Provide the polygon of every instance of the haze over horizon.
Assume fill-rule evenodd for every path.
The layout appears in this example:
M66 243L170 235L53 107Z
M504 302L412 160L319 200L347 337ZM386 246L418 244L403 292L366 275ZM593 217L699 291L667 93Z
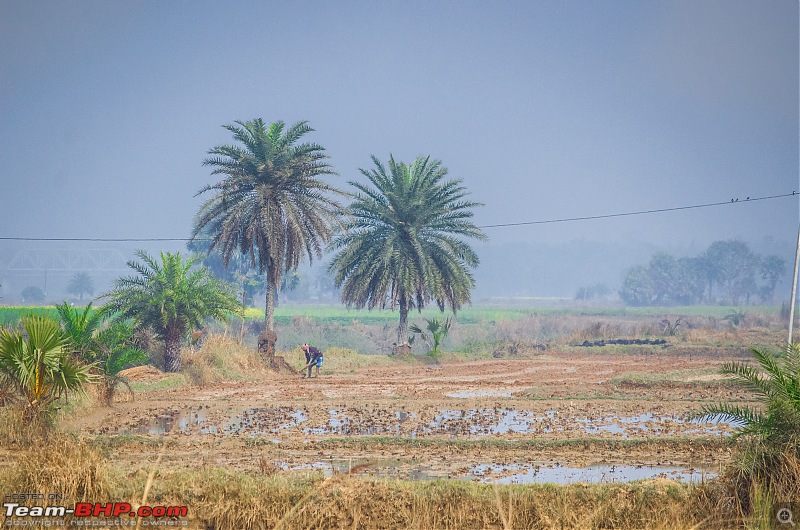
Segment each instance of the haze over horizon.
M792 254L800 214L797 197L747 203L745 199L800 191L798 179L798 2L789 0L766 3L738 1L594 2L472 2L336 3L35 1L3 0L0 9L0 137L6 155L0 158L0 237L186 238L201 200L194 193L214 179L202 162L209 148L232 140L221 125L260 117L269 122L308 120L315 131L305 138L325 146L339 175L328 180L343 189L371 164L370 155L409 161L423 153L439 159L485 206L476 210L476 224L487 225L590 216L739 200L735 205L600 220L486 229L493 246L559 245L580 241L698 251L715 239L773 240L784 255ZM164 243L160 249L182 249L183 243ZM0 251L13 248L0 240Z

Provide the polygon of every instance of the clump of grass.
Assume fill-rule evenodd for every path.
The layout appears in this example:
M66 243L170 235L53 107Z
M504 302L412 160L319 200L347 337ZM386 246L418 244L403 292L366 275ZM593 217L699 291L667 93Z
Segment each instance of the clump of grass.
M0 408L0 441L0 445L4 445L15 448L20 447L26 447L32 444L46 440L51 433L53 425L53 416L44 417L42 421L27 422L24 417L24 407L21 403L16 403Z
M134 393L138 393L159 391L167 390L175 388L179 388L187 384L187 378L183 373L172 375L165 374L165 377L161 379L152 381L135 381L131 382L131 388Z

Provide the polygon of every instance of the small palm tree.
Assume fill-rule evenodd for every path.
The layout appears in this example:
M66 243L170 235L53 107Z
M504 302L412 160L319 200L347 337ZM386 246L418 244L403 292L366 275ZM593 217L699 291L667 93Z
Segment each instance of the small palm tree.
M374 169L360 170L373 186L350 182L357 190L354 201L349 209L350 217L342 234L337 237L331 246L338 251L328 269L335 273L336 287L342 287L342 300L349 306L375 308L398 307L400 316L396 352L408 352L408 312L415 308L420 309L434 300L443 312L447 305L454 313L465 303L469 302L474 279L469 269L478 265L477 254L462 238L487 239L482 231L471 222L472 208L480 204L464 200L468 193L459 180L444 180L447 170L440 161L420 156L410 165L397 162L390 156L388 169L373 155Z
M303 120L287 128L282 120L267 126L261 118L224 126L240 145L222 145L212 148L203 164L214 168L211 174L224 176L222 181L201 189L197 195L210 191L216 192L201 207L195 218L192 238L207 232L212 238L209 251L219 250L226 264L237 251L249 257L253 266L257 266L260 273L266 272L265 340L259 340L260 347L272 363L274 355L274 302L283 274L296 269L304 259L320 258L338 218L340 208L332 197L340 192L322 181L319 176L334 174L323 147L312 143L298 144L302 137L314 130Z
M82 363L69 354L68 340L63 333L58 322L52 318L34 315L23 317L21 321L24 333L18 331L0 330L0 377L15 388L25 399L24 417L29 420L38 420L48 411L53 403L71 392L83 393L84 385L94 380L90 373L91 367Z
M419 335L432 349L430 353L439 353L439 347L446 337L452 325L452 319L448 317L443 322L438 318L428 319L424 319L426 323L426 330L421 329L417 324L412 324L409 328L411 332Z
M94 284L91 276L85 272L76 272L70 281L67 286L67 292L71 294L79 296L79 298L82 302L84 294L93 295L94 293Z
M56 307L69 346L74 354L88 362L92 362L92 356L97 348L96 335L106 315L102 312L92 308L91 302L82 310L72 307L66 301Z
M190 328L201 327L207 317L227 320L228 314L240 311L240 305L227 286L215 278L203 267L194 267L197 257L184 261L180 253L161 253L160 263L144 251L137 251L137 256L144 262L130 261L126 264L136 271L138 275L118 279L113 290L102 296L109 300L103 310L124 319L132 319L137 327L150 328L165 344L165 371L174 372L181 370L180 346L182 338Z
M792 343L780 357L770 352L756 348L750 349L759 365L758 368L742 363L735 362L727 363L722 366L722 373L731 376L736 382L756 395L763 404L763 409L729 404L720 404L704 407L696 417L702 420L719 421L727 421L742 428L736 435L753 435L769 443L781 443L800 432L800 343Z
M128 379L120 375L121 370L146 363L148 357L146 352L136 347L134 343L134 327L132 321L113 320L104 327L104 323L110 315L106 312L93 310L90 304L81 311L65 302L56 308L59 314L64 332L73 355L92 365L92 371L99 376L102 387L101 395L106 405L111 406L117 387L124 384L133 395Z
M116 320L107 328L99 332L97 337L98 349L94 358L94 364L101 378L103 400L107 406L111 406L117 389L119 385L125 386L133 397L133 391L127 378L121 375L122 371L127 368L144 364L148 359L147 353L136 346L134 339L134 325L132 321L124 321Z

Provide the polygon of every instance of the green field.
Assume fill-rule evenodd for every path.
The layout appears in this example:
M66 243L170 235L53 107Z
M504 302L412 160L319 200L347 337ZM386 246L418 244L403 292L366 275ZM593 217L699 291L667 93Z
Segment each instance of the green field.
M478 305L464 308L458 312L456 320L463 324L475 324L517 320L536 315L609 316L622 316L661 317L671 315L689 317L693 316L722 318L734 312L765 314L775 314L780 312L781 308L777 306L752 306L742 307L718 306L632 307L495 307ZM303 317L318 323L346 325L350 325L356 322L367 325L392 323L398 320L398 311L384 310L349 309L344 306L304 305L292 305L275 308L275 320L277 324L289 325L298 317ZM14 325L20 317L29 314L44 314L57 317L55 306L0 306L0 325ZM414 311L409 314L410 319L442 317L442 313L434 306L425 308L421 313ZM248 308L245 315L248 320L263 319L264 311L260 308ZM449 316L449 310L443 314Z
M618 316L663 316L667 315L717 317L721 318L736 311L773 314L780 311L780 307L770 306L733 307L727 306L635 307L524 307L506 308L473 306L461 309L457 314L457 321L464 324L487 323L519 319L535 315ZM291 306L277 308L275 312L276 323L289 324L293 317L302 316L315 320L330 323L352 324L353 320L366 324L392 322L398 319L398 311L382 310L364 310L348 309L342 306ZM443 315L437 308L425 308L421 313L413 311L409 314L410 318L431 318ZM263 317L263 310L252 308L248 310L248 318ZM446 310L445 315L450 315Z

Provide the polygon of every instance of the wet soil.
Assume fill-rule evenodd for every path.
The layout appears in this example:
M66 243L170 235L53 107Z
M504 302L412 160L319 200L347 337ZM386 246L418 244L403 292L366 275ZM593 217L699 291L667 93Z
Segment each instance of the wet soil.
M257 474L304 471L331 473L358 468L362 473L410 479L451 478L480 481L531 482L610 481L657 477L696 481L712 476L730 459L729 435L734 431L729 425L695 422L688 417L705 403L724 401L744 403L750 396L707 374L729 358L689 360L680 354L625 355L615 354L582 355L553 352L528 359L488 360L431 366L404 364L365 368L346 374L326 374L306 381L298 376L278 376L261 381L232 382L138 394L135 401L115 403L114 408L98 408L81 417L71 419L64 428L107 442L115 460L130 468L149 467L163 451L162 466L197 468L223 465ZM638 379L619 379L634 372Z

